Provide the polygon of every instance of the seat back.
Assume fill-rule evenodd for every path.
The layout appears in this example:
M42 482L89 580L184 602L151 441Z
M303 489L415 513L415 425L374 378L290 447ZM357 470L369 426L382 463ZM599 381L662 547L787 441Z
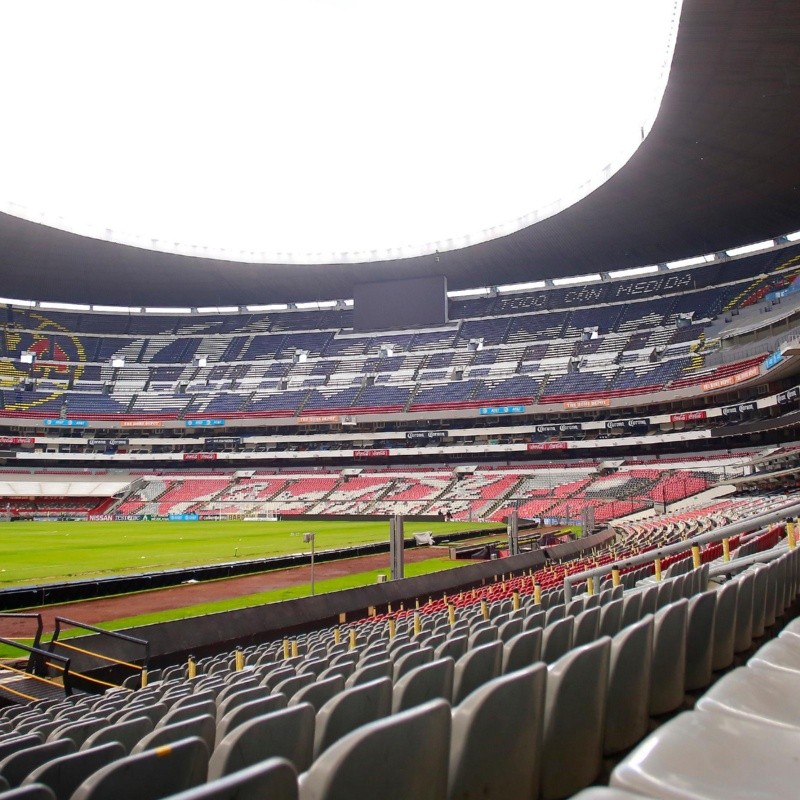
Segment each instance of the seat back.
M543 628L535 628L518 634L504 645L501 670L505 674L527 667L541 659L541 652Z
M308 768L313 756L315 716L313 707L308 704L300 704L254 718L236 727L224 737L215 749L211 757L208 774L209 779L215 779L273 757L280 757L289 760L299 773Z
M548 668L544 722L540 792L541 800L560 800L591 784L601 771L611 640L606 636L590 644L572 650Z
M734 662L734 652L736 629L736 610L738 598L738 582L730 581L716 591L716 600L712 654L712 670L717 671L728 668Z
M156 728L150 733L145 736L132 748L131 755L153 749L168 746L174 742L190 737L202 738L210 754L214 749L216 733L216 723L214 717L209 714L188 719L174 724Z
M234 707L217 722L215 742L218 744L230 731L251 719L285 708L287 704L287 700L285 696L279 693L273 693L256 700Z
M612 600L609 594L609 600L605 603L601 605L600 614L600 621L598 631L598 636L615 636L621 629L623 606L624 602L622 599Z
M0 761L0 774L11 788L19 786L32 771L52 759L76 752L76 745L71 739L66 738L23 749L9 755Z
M623 595L623 607L620 627L623 628L639 620L643 616L641 604L642 604L642 593L638 591L631 591Z
M453 704L458 705L473 691L480 686L500 674L503 650L503 644L499 641L495 641L482 645L469 651L457 661L455 665L453 687Z
M434 652L432 648L428 647L421 647L411 652L407 652L396 660L393 667L393 680L396 682L411 670L421 665L429 663L434 660Z
M561 619L553 623L549 624L544 628L542 644L542 659L547 663L553 663L565 654L572 647L572 641L574 622L574 618L570 616Z
M396 713L437 698L441 698L450 701L453 695L454 673L455 663L452 658L446 657L419 666L407 673L395 684L393 691L392 711Z
M446 796L451 723L450 707L444 700L436 700L358 728L328 748L300 779L301 795L305 798L347 798L351 800L372 800L378 796L383 800L439 800Z
M685 688L686 646L686 636L688 612L688 600L682 599L660 610L655 614L654 627L653 654L651 666L651 689L649 713L654 716L665 714L678 708L683 701Z
M692 595L688 602L685 688L688 692L708 687L712 679L712 664L714 640L714 624L717 596L716 591L708 591Z
M169 800L266 800L297 800L298 796L297 774L293 766L284 759L272 758L190 790L172 796Z
M154 729L153 721L144 716L133 718L107 726L88 737L84 742L80 749L85 750L112 742L120 743L125 751L125 755L129 753L140 740Z
M269 695L269 690L265 687L255 685L230 693L221 700L218 699L216 705L216 716L218 720L222 719L227 713L236 707L264 697Z
M290 706L305 702L310 704L317 711L329 700L344 689L345 679L341 676L333 676L323 680L318 680L314 683L302 689L289 699L288 705Z
M540 777L540 761L538 757L541 748L547 668L542 662L488 681L453 710L448 792L448 798L479 797L494 797L506 800L528 800L537 796Z
M579 646L589 643L597 639L600 619L600 611L599 607L592 607L583 611L575 618L573 632L572 646Z
M166 746L126 756L103 767L85 779L72 795L72 800L107 800L112 797L116 800L157 800L201 784L205 782L208 764L208 750L206 745L199 737L189 737Z
M734 643L734 651L738 653L749 649L752 643L753 627L753 594L755 578L755 573L747 571L736 581L738 586Z
M381 662L364 667L357 668L350 677L345 680L345 687L349 688L371 682L386 677L391 678L393 673L393 662L387 658Z
M468 640L467 636L461 635L457 635L447 639L446 641L434 649L434 659L449 657L456 661L466 653L468 646Z

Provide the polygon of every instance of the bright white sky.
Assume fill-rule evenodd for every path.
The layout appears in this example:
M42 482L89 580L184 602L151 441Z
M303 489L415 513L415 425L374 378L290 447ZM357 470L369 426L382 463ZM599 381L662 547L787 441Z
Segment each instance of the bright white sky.
M671 52L680 0L412 0L391 3L374 0L136 0L23 1L0 5L3 124L0 130L0 209L89 235L163 249L217 255L244 261L317 261L366 260L450 249L512 231L586 194L610 163L614 172L632 153L655 117Z

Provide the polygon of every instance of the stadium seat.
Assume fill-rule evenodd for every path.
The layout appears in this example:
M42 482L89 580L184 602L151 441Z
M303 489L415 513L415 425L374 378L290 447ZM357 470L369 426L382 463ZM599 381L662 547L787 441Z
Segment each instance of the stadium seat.
M234 706L223 716L217 722L215 740L217 744L236 727L256 717L261 716L286 707L287 703L285 696L279 693L273 693L240 705Z
M714 636L714 623L716 607L716 591L707 591L693 595L688 601L685 689L690 692L705 688L711 683Z
M606 603L601 605L600 612L600 620L598 630L598 636L614 636L620 631L622 618L623 606L624 601L621 599L609 599Z
M392 683L387 677L375 681L344 690L329 701L317 712L314 747L315 759L325 750L345 735L363 725L389 715L392 711ZM433 665L425 665L417 669L427 669Z
M393 669L393 679L395 683L413 669L424 664L428 664L434 660L434 652L432 648L426 647L422 647L413 650L402 655L394 662Z
M663 715L678 708L683 702L685 687L686 655L686 637L688 600L682 599L662 609L655 614L651 674L651 684L649 710L651 716Z
M601 613L599 607L589 608L579 613L575 618L574 622L572 646L576 647L589 643L597 638Z
M641 619L644 615L642 608L642 593L637 591L632 591L624 594L623 599L623 607L620 625L621 629Z
M0 773L11 788L19 786L28 775L35 769L53 759L73 753L76 749L75 744L70 738L59 740L25 748L7 756L0 761Z
M543 662L494 679L480 687L453 711L451 748L448 793L448 798L495 797L510 800L529 800L537 795L540 777L539 754L541 747L547 669Z
M448 657L420 665L406 673L400 680L395 683L393 690L392 711L396 713L435 699L440 698L450 701L453 695L453 691L455 664L452 658Z
M69 800L78 786L92 774L108 764L127 755L126 749L116 741L108 743L52 759L32 771L23 781L23 785L36 784L43 784L51 789L57 800Z
M308 704L300 704L251 719L240 725L227 734L214 750L209 764L208 777L213 780L253 765L268 758L277 757L288 759L300 773L309 767L313 757L315 717L314 708Z
M129 719L125 721L112 724L87 737L80 749L84 750L93 749L105 744L113 742L119 743L125 749L125 754L129 754L133 748L140 740L154 729L153 722L147 717L142 716Z
M177 741L191 737L198 737L205 743L209 753L213 752L216 734L216 721L211 715L203 715L162 727L156 727L153 731L142 738L132 749L131 756L145 751L168 746Z
M216 708L215 712L217 719L222 719L228 712L241 705L270 696L264 686L251 686L231 693L215 703Z
M652 615L647 615L640 621L624 628L611 639L606 721L604 737L604 754L609 755L624 751L640 740L647 733L649 721L650 684L654 626Z
M204 783L208 766L208 750L203 740L197 737L191 737L173 743L167 746L126 756L101 768L86 779L76 790L72 796L72 800L153 800L157 800Z
M434 659L450 657L457 661L467 652L468 646L468 636L455 635L449 638L443 643L434 649Z
M55 796L49 788L41 784L31 784L25 786L19 787L6 791L0 792L0 800L55 800Z
M740 653L749 649L752 645L753 633L753 595L755 579L755 574L751 571L747 571L736 581L738 588L737 597L734 640L734 653Z
M387 659L382 661L365 667L357 668L350 677L345 680L345 687L349 688L371 682L386 677L391 678L393 674L393 664L391 660Z
M727 668L733 663L735 655L734 651L736 627L736 608L738 596L738 584L732 580L716 591L716 604L714 618L712 660L712 670L716 672Z
M505 674L530 666L541 658L542 628L536 628L518 634L504 645L501 670Z
M284 759L272 758L210 782L203 785L172 796L168 800L297 800L298 794L297 775L292 765Z
M549 664L553 663L569 651L572 645L572 640L574 624L574 618L569 616L550 623L543 629L542 650L542 660Z
M340 676L333 676L333 677L317 681L301 689L292 696L288 702L288 706L292 706L301 703L308 703L317 711L329 700L331 699L344 689L345 679Z
M611 786L654 797L675 800L747 800L761 796L787 798L796 796L796 770L793 765L800 742L800 731L730 715L707 712L684 712L656 730L626 757L614 770L611 777Z
M436 700L363 726L345 736L326 750L300 779L300 797L304 800L334 800L341 797L350 800L372 800L377 797L387 800L439 800L446 796L451 726L450 708L444 700Z
M590 644L572 650L548 668L544 719L540 794L541 800L560 800L592 783L601 771L611 640L604 637Z
M496 640L470 650L455 663L452 700L454 705L458 705L473 691L491 679L499 675L502 662L503 644Z
M63 739L70 739L75 745L76 749L79 749L87 738L91 735L104 727L106 723L101 719L90 719L88 720L69 723L52 731L49 735L47 741L51 742Z

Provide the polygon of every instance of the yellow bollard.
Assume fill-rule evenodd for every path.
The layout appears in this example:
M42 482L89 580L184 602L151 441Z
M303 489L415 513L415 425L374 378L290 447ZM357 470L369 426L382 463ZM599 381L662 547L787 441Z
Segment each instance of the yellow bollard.
M416 598L415 601L415 608L419 610L420 604L419 598Z
M512 607L514 611L519 610L520 606L520 598L519 591L515 590L512 595Z
M334 644L336 645L340 644L340 642L341 636L339 627L335 627L333 632L334 640Z
M399 609L401 612L404 611L404 603L402 602L400 603L400 607Z
M654 573L656 581L662 581L662 567L660 558L656 558L654 561Z
M417 636L421 633L421 616L418 612L414 614L413 625L414 635Z
M349 632L349 649L352 650L356 648L357 643L356 630L351 628Z
M486 600L481 600L480 604L480 608L481 614L484 620L488 621L489 619L488 605Z
M701 564L701 553L699 545L693 545L691 549L692 554L693 568L696 569L700 568Z
M141 673L141 688L146 688L148 683L148 672L147 668L144 668Z
M290 657L290 647L288 639L283 639L283 655L285 661Z
M534 584L534 603L537 605L541 604L541 586L538 584Z
M730 562L730 541L727 537L722 540L723 552L723 562Z
M453 627L455 623L455 607L452 605L448 605L448 618L450 627Z
M373 617L377 616L376 615L376 610L375 606L369 606L368 609L368 616Z
M194 679L197 674L197 667L195 658L193 655L189 655L187 663L188 677L190 679Z
M339 614L339 624L341 625L345 624L346 620L346 614L347 613L343 612Z
M298 648L298 644L296 640L292 640L291 645L291 654L293 658L297 657L299 654Z
M614 588L620 585L620 573L619 568L613 567L611 571L612 579L612 584Z
M388 621L388 627L389 639L392 640L395 638L396 628L396 623L394 618L390 618Z
M235 671L239 672L244 669L245 661L244 654L241 647L237 647L235 651Z
M793 551L796 547L796 527L794 521L790 520L786 524L786 528L788 548Z
M594 593L594 582L593 577L587 577L587 592L588 596L592 596Z
M387 613L391 614L392 612L392 608L391 603L387 603Z

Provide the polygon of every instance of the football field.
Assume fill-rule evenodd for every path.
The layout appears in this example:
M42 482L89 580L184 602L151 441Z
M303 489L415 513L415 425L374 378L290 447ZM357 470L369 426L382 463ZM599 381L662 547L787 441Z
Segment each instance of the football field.
M315 532L317 552L389 540L389 521L257 521L223 520L198 522L148 521L60 522L56 521L0 523L0 588L75 580L263 558L309 552L309 545L303 542L303 532ZM405 522L405 534L408 539L416 532L431 531L434 535L469 530L497 529L497 522Z

